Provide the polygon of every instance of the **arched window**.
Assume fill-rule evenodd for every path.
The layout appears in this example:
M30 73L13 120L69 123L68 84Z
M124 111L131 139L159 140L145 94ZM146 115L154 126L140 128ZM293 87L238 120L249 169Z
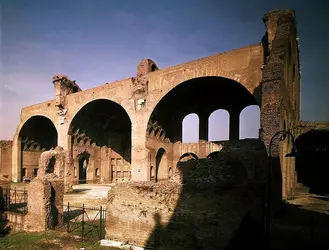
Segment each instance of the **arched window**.
M172 168L169 168L168 173L168 178L171 178L172 176Z
M154 64L152 64L151 71L152 72L156 71L157 69L156 65Z
M150 180L154 180L155 178L155 170L154 166L151 166L150 169Z
M239 137L240 139L251 138L259 138L260 120L260 110L259 106L255 105L250 105L242 110L240 114L240 127L239 132L240 136Z
M26 168L22 168L22 174L21 172L22 177L26 177L27 173Z
M223 109L219 109L215 111L209 116L209 121L208 140L211 141L220 141L229 140L229 120L230 116L228 111Z
M163 180L168 179L168 161L166 151L162 148L161 148L157 151L156 158L156 164L155 177L155 181L158 182L159 180Z
M96 168L95 173L96 177L99 177L100 174L99 169L100 168Z
M193 113L191 113L184 118L182 122L182 143L194 143L199 141L199 118L197 114Z

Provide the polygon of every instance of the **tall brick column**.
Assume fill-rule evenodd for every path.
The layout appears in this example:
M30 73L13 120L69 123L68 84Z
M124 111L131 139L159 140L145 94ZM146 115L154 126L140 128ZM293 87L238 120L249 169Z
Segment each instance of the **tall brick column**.
M261 123L261 127L262 131L261 136L268 150L272 136L281 129L280 123L281 109L283 104L281 100L282 96L282 87L285 83L284 72L285 68L284 61L286 46L290 46L291 32L294 27L294 11L290 10L275 10L266 14L263 19L267 30L267 42L264 42L265 63L263 69L262 84L261 82L262 90ZM273 171L278 173L280 169L280 153L278 139L272 145L271 157L273 157L272 164L272 175L274 175ZM287 172L286 169L281 169L282 176L273 176L272 179L281 178L281 182L283 179L282 192L283 198L285 198L287 193L286 186L286 180L290 178L286 176ZM286 166L282 161L283 154L281 157L281 168Z
M140 115L132 118L132 138L131 161L131 181L147 181L148 177L148 171L147 167L148 157L148 151L146 148L146 135L147 123L148 119L147 118L147 114L139 113Z
M17 132L14 137L13 139L12 156L12 180L13 182L17 182L21 181L20 177L21 173L21 141L18 134L20 132Z
M209 122L209 115L207 114L200 114L199 117L199 140L208 141Z

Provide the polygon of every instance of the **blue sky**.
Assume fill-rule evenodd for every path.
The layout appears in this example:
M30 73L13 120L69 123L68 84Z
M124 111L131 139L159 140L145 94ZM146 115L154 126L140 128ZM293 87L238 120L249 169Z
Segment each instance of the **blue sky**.
M255 0L246 1L196 0L137 1L91 0L58 0L54 1L36 0L0 0L1 16L1 47L0 112L1 116L0 139L12 139L19 121L20 109L26 106L52 99L54 99L55 93L52 82L52 76L57 73L65 73L72 79L76 80L82 89L86 89L136 75L136 66L142 58L150 58L163 68L213 54L260 42L265 30L262 18L265 13L274 8L288 7L296 10L301 49L302 79L302 120L329 120L329 113L326 109L329 103L329 84L325 73L328 69L329 54L326 46L329 39L328 23L329 1L325 0L303 1L287 1L279 0L270 2Z

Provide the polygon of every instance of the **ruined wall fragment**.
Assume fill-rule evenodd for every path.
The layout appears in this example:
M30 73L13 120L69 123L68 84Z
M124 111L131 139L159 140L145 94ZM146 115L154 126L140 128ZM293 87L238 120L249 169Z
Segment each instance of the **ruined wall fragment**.
M295 25L294 10L278 10L272 11L266 14L263 19L267 30L267 43L263 46L268 50L264 52L267 56L263 70L261 86L262 84L262 95L261 120L262 138L268 148L272 136L281 129L281 115L283 103L282 99L283 93L283 86L285 85L284 76L285 70L284 63L284 59L286 48L286 46L290 46L290 35ZM272 156L279 156L279 148L278 144L273 145Z
M12 171L11 167L12 163L12 141L8 140L1 140L0 143L0 179L7 180L11 180L11 175Z
M39 162L39 168L37 177L30 182L28 189L28 200L27 204L28 208L28 212L25 217L24 226L24 231L35 232L44 231L48 229L52 229L56 226L61 225L63 221L63 208L64 186L64 179L66 156L67 155L64 149L60 147L56 147L55 149L43 152L40 157Z
M180 162L172 179L168 181L161 181L157 183L147 182L121 184L114 187L108 192L106 239L124 242L134 245L152 247L156 249L225 249L241 225L244 218L248 215L261 226L260 212L263 204L259 201L259 190L255 191L251 186L254 181L263 183L267 157L265 149L258 150L258 143L253 143L249 150L241 154L238 150L223 149L217 156L211 159L202 159ZM251 177L246 169L253 169ZM253 166L264 169L254 170ZM263 155L257 154L259 150Z
M56 97L55 102L55 106L59 108L57 112L59 116L60 124L64 124L65 123L66 115L68 108L66 104L66 97L67 95L81 91L81 89L75 82L75 81L70 80L67 75L62 74L58 74L58 75L53 76L53 82L54 84Z
M156 64L150 59L142 59L137 68L137 74L136 78L133 78L133 96L135 100L136 110L141 110L145 103L148 92L148 83L147 74L154 71L158 70L158 68Z

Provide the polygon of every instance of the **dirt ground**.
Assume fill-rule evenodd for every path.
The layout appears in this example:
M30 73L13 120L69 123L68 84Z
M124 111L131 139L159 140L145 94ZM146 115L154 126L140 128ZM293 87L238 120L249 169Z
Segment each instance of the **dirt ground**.
M82 184L78 185L74 185L73 188L73 192L64 195L64 204L65 206L69 202L71 206L82 206L82 204L85 204L85 206L90 207L97 207L101 206L105 208L107 199L107 193L113 185L107 185L87 184Z

